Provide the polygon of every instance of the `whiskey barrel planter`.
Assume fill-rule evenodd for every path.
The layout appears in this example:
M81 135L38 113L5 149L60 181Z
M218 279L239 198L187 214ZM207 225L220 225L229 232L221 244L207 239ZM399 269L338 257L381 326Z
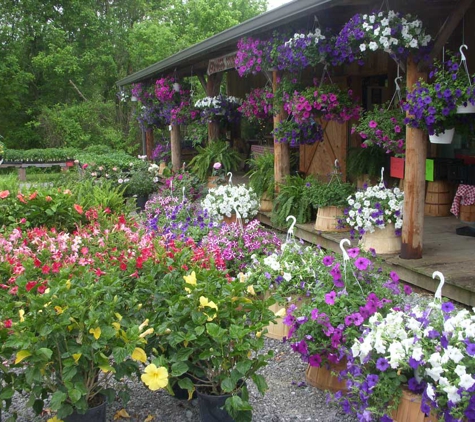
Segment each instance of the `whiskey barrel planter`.
M427 191L425 201L424 215L428 216L450 216L450 209L452 204L451 187L449 182L445 181L435 181L433 182L428 182Z
M341 232L349 230L348 228L338 228L338 222L339 218L343 215L343 211L341 208L333 206L318 208L316 220L314 228L316 231L327 232Z
M460 211L459 216L460 221L466 223L474 223L475 221L475 204L471 205L462 205L461 203L460 207Z
M436 417L431 415L427 417L425 415L420 409L421 405L422 396L418 394L415 394L410 391L406 389L403 389L402 396L398 408L393 411L391 415L394 422L437 422L438 420Z
M387 224L385 228L383 229L376 228L374 232L366 232L363 236L359 243L360 246L363 250L368 251L371 249L375 250L377 254L392 254L399 253L401 249L401 237L395 235L395 227L393 223Z
M264 193L261 198L260 201L260 205L259 210L262 212L272 212L273 206L273 202L271 198L265 193Z
M340 391L344 393L348 391L345 380L341 381L337 378L339 377L333 373L338 373L347 368L347 361L346 358L337 363L329 363L320 367L308 366L306 370L306 380L307 384L324 391L330 391L334 393Z

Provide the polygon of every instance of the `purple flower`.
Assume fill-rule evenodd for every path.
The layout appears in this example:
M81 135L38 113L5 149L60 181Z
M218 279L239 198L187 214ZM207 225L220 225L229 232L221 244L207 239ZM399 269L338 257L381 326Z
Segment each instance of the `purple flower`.
M323 264L326 266L330 266L332 265L334 261L334 257L332 256L325 256L323 259Z
M407 285L406 286L405 284L403 289L405 294L408 295L412 294L413 291L411 287Z
M475 356L475 343L468 343L467 341L467 345L466 349L467 353L471 356Z
M322 359L320 355L319 354L315 354L315 355L310 356L308 362L310 366L316 367L320 367L321 365Z
M453 304L450 302L446 302L442 304L442 308L441 306L443 312L448 313L452 312L455 308Z
M319 310L316 308L314 308L311 312L311 318L312 320L316 320L317 319L319 314Z
M364 257L360 257L355 260L355 265L360 271L364 271L367 269L371 262L370 260Z
M375 386L378 383L379 379L378 375L374 374L371 374L367 376L366 380L368 384L368 387L371 388Z
M420 366L421 362L422 361L417 361L417 360L411 357L410 357L408 362L410 367L414 369L416 369Z
M334 305L335 301L336 295L335 291L331 291L330 293L325 294L325 302L329 305Z
M360 252L360 249L357 247L349 249L348 250L347 252L350 258L357 258Z
M399 281L399 277L397 273L395 271L391 271L389 275L390 275L390 277L394 282L398 282Z
M380 359L379 357L376 363L376 368L382 372L384 372L389 368L389 364L388 360L382 357Z

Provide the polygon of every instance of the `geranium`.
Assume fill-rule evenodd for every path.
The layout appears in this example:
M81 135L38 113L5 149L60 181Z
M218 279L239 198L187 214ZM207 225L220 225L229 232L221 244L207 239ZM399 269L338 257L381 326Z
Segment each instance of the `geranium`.
M206 97L195 102L195 108L199 110L203 122L207 123L217 119L221 119L230 122L235 122L239 121L241 115L238 107L242 104L242 100L236 97L221 94L214 97Z
M430 135L437 134L458 125L457 106L470 104L475 105L475 91L471 84L472 77L468 77L468 75L459 73L459 65L452 56L446 63L435 62L434 67L430 74L430 82L419 80L416 85L407 95L406 102L402 105L408 116L404 122L411 127L423 129Z
M420 20L414 18L410 15L404 15L391 11L385 12L381 11L368 14L357 14L352 17L335 38L330 56L331 64L336 65L357 61L362 65L365 54L370 51L382 50L387 51L396 58L403 59L412 51L418 52L422 47L427 47L431 39L431 35L426 35Z
M332 120L341 123L353 119L358 119L361 112L361 108L352 97L352 90L344 91L336 85L330 84L323 84L319 86L310 87L300 92L294 92L292 96L284 104L284 108L289 114L291 113L297 123L304 123L315 117L320 117L326 120Z
M403 203L404 193L399 188L387 189L382 181L381 183L373 187L369 186L364 191L358 192L348 198L348 203L349 207L344 211L347 216L346 221L352 229L352 236L361 236L366 232L374 232L377 228L381 229L386 227L387 224L394 224L396 230L396 234L400 233L403 221Z
M402 288L387 272L382 269L378 261L356 248L348 250L349 261L331 254L319 253L319 262L311 267L315 273L313 282L307 284L308 296L300 306L290 305L283 323L290 325L289 338L292 349L301 354L303 360L313 366L320 366L326 362L337 362L349 355L351 346L355 340L361 336L364 322L377 312L387 313L390 307L399 301Z
M312 144L319 141L322 141L324 135L322 126L316 121L309 119L304 123L299 124L293 119L289 118L280 122L279 123L272 132L276 142L283 143L287 143L292 147L305 144Z
M248 222L258 213L259 203L257 196L251 188L248 188L244 185L224 185L210 189L209 192L201 203L202 208L208 211L209 215L216 218L221 219L225 216L229 217L237 211L240 215L244 222Z
M253 88L250 93L246 94L246 98L238 109L249 121L257 121L270 118L273 114L273 103L274 95L270 87L267 86L263 88Z
M363 140L362 147L368 147L376 145L384 149L385 153L392 154L397 157L404 157L405 153L405 124L404 122L405 116L400 108L392 108L385 105L380 107L376 106L372 111L368 111L363 114L357 125L353 126L352 133L356 132Z

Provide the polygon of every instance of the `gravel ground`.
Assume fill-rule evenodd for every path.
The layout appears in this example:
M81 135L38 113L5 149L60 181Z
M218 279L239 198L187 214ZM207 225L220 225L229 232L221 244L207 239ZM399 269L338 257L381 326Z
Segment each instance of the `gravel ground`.
M253 422L298 422L302 421L323 422L352 422L357 420L343 413L336 407L326 403L326 393L314 387L305 385L305 374L306 364L301 361L299 356L290 349L289 345L277 340L266 339L266 348L274 350L274 357L267 367L262 368L261 372L266 378L269 388L265 396L260 395L251 381L249 386L250 394L250 401L254 409L253 414ZM130 383L131 399L125 408L131 418L117 420L140 422L144 422L150 414L154 418L147 421L160 422L200 422L197 400L187 401L178 400L171 396L165 391L152 392L139 381ZM44 421L52 416L34 417L32 411L26 407L26 399L19 395L14 398L13 408L19 412L18 422L35 422ZM114 421L114 415L124 407L118 402L114 402L108 409L107 421ZM4 414L4 420L8 415Z

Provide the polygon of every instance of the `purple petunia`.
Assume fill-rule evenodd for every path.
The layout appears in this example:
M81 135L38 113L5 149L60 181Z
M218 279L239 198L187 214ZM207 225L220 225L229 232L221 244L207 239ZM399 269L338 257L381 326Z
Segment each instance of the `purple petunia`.
M325 302L329 305L334 305L335 301L336 295L335 291L328 292L330 293L325 294Z
M371 263L372 262L368 259L364 257L360 257L355 260L355 266L361 271L365 271Z
M446 302L442 304L441 308L443 312L448 313L452 312L455 308L453 304L450 302Z
M379 357L376 363L376 368L382 372L385 372L389 367L389 363L387 359L382 357Z

